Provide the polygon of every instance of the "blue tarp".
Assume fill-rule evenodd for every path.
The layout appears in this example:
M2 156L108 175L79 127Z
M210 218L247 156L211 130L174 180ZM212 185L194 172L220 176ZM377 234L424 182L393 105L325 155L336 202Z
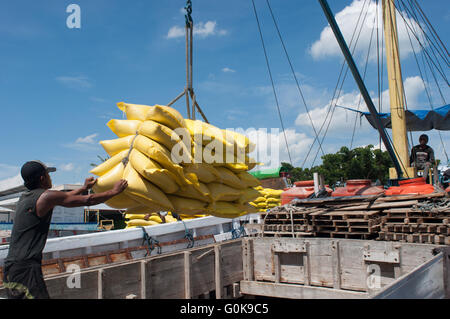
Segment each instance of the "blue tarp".
M436 130L450 130L450 104L437 108L433 110L405 110L406 118L406 125L408 131L426 131L435 129ZM382 123L385 128L392 128L391 123L391 113L379 113ZM350 108L342 107L343 108L360 113L360 114L365 116L371 125L376 129L375 123L373 120L372 115L368 112L363 112L355 110Z

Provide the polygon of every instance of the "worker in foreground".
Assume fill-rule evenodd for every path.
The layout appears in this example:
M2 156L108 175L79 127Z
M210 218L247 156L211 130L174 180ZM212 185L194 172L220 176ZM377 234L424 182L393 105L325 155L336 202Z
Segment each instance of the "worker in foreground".
M52 181L48 173L56 171L55 167L48 167L40 161L29 161L22 166L21 173L25 185L28 190L22 194L17 204L8 255L5 261L4 270L4 286L7 290L8 299L49 299L46 285L44 281L41 267L42 255L46 242L54 206L73 207L89 206L102 203L123 192L128 185L125 180L121 180L115 184L112 190L97 194L81 195L95 184L96 180L92 177L87 179L82 187L70 192L52 191Z
M426 134L422 134L419 138L419 145L414 146L411 151L410 160L412 167L415 167L420 170L423 170L423 176L426 182L428 181L427 178L431 167L434 167L435 158L433 149L427 145L429 139ZM434 183L437 183L435 178ZM433 170L436 172L436 169ZM436 173L435 176L436 177Z

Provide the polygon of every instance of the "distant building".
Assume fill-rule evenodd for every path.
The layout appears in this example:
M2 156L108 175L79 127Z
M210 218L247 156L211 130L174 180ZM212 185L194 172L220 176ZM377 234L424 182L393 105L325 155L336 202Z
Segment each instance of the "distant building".
M49 233L49 237L56 237L72 235L96 231L121 228L125 227L122 211L111 208L104 204L98 204L100 205L81 207L69 208L58 206L54 207ZM6 189L0 190L0 230L7 231L12 229L16 205L19 200L22 193L27 190L25 186L21 185ZM79 188L83 185L77 184L65 184L52 187L53 190L66 191L71 191Z

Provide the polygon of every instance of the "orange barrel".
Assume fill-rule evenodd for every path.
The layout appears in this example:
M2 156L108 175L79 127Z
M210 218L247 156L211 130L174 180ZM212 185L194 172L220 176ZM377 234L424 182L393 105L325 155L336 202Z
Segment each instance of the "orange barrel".
M420 194L419 195L425 194L429 194L435 191L432 185L426 183L423 177L418 178L410 179L399 181L399 186L393 186L387 189L385 194L389 196L394 195Z
M281 205L287 204L289 203L294 199L303 199L307 198L313 194L314 194L314 182L313 180L309 180L307 181L300 181L294 182L295 187L290 188L285 190L281 195ZM326 189L329 195L333 191L327 186L326 185Z
M357 179L353 180L348 180L345 187L337 187L331 196L335 197L346 196L369 195L376 195L384 193L384 189L383 186L372 186L371 179Z

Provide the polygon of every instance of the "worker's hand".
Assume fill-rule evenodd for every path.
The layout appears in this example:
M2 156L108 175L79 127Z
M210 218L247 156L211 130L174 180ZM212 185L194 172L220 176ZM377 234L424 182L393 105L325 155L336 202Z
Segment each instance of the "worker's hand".
M148 221L151 215L152 214L147 214L144 216L144 220Z
M90 177L86 179L85 178L84 186L86 189L90 189L94 186L97 181L97 179L92 178L94 177Z
M128 185L128 182L125 180L123 179L114 184L113 191L117 194L115 195L119 194L125 190Z

